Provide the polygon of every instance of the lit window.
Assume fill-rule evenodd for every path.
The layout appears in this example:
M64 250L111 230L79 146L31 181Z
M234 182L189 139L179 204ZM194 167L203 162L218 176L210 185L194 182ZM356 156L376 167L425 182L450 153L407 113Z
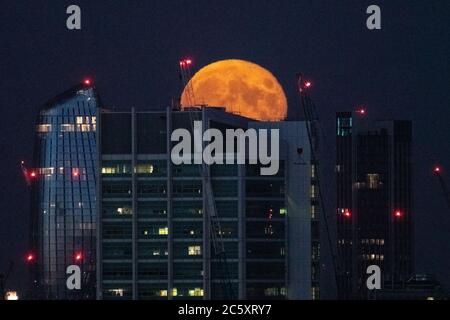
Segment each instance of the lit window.
M161 235L168 235L168 227L163 227L165 228L159 228L159 230L158 234Z
M72 124L61 124L61 132L74 132L75 130L75 126Z
M96 124L96 116L92 116L94 117L91 117L91 122L92 124Z
M116 172L116 168L114 167L102 167L102 174L115 174Z
M87 132L91 131L90 125L88 124L82 124L81 127L81 131L83 132Z
M131 215L132 213L132 209L128 207L120 207L122 208L117 208L117 213L120 215Z
M192 256L193 255L201 255L201 246L189 246L188 249L188 255Z
M53 175L54 173L54 169L53 167L49 167L47 168L38 168L37 171L39 174L46 175Z
M279 210L279 214L282 215L286 215L287 211L287 209L285 208L280 208Z
M149 164L138 164L136 167L135 172L138 174L152 174L154 172L154 168L153 165Z
M160 296L162 297L166 297L167 295L167 290L160 290Z
M315 185L311 185L311 198L316 198L316 189Z
M268 288L264 289L264 295L267 296L278 296L279 294L279 289L275 287L271 287L273 288Z
M172 291L172 296L177 296L177 288L173 288Z
M124 289L120 288L116 288L118 289L112 289L108 290L112 295L120 297L123 297L124 293Z
M367 174L366 177L367 187L370 189L378 189L380 185L379 176L379 174Z
M83 124L83 117L81 116L77 116L76 119L76 124Z
M315 171L315 165L313 165L315 164L311 165L311 178L315 178L315 173L316 169Z
M190 296L199 297L203 296L204 292L205 291L201 288L194 288L196 289L189 290L188 295Z
M37 125L36 130L38 132L43 133L50 132L51 130L51 124L39 124L41 125Z
M269 226L265 227L265 234L268 235L273 235L274 233L273 226L271 225L267 225Z
M313 205L311 207L311 218L314 219L315 219L316 215L316 207L317 206Z

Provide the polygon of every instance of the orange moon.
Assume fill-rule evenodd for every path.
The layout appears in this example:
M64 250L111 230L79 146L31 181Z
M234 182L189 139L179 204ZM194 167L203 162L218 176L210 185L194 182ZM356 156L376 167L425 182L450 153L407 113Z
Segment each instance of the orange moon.
M242 60L231 59L218 61L208 65L199 70L192 78L184 90L181 97L181 104L182 108L188 107L192 104L199 105L207 105L213 107L225 107L227 112L238 114L242 116L258 120L267 121L276 121L285 120L287 113L287 99L282 87L276 78L271 72L260 66L254 63ZM191 89L187 88L191 85Z

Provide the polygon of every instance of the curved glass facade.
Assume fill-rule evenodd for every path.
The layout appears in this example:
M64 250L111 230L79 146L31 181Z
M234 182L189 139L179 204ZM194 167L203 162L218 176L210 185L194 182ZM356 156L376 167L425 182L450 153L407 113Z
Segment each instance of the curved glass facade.
M34 167L29 175L33 188L33 217L32 222L34 250L36 254L36 262L33 275L34 281L33 293L36 298L55 299L80 299L93 298L95 291L95 276L96 182L96 117L99 101L95 89L88 85L79 85L51 101L41 109L37 122ZM66 268L70 265L79 265L81 269L81 290L68 290L66 286Z

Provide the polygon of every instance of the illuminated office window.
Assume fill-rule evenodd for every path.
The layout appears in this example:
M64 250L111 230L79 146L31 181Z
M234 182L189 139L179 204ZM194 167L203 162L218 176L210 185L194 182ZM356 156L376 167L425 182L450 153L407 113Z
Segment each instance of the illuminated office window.
M315 185L311 185L311 198L316 198L316 191L317 193L316 187Z
M138 164L136 167L135 172L138 174L152 174L154 172L154 168L153 165L149 164Z
M61 132L74 132L75 130L75 126L72 124L61 124Z
M112 289L108 290L112 295L120 297L123 297L124 293L124 289L120 288L116 288L118 289Z
M204 290L201 288L194 288L196 289L189 290L188 293L189 296L198 297L200 297L204 295Z
M51 128L51 124L39 124L41 125L37 125L36 130L38 132L43 133L50 132L52 127Z
M76 119L76 124L83 124L83 117L81 116L77 116Z
M116 209L118 210L117 211L118 215L131 215L132 213L132 209L129 207L121 207Z
M188 255L192 256L193 255L201 255L201 246L189 246L188 249Z
M159 228L159 230L158 234L161 235L168 235L168 227L163 227L165 228Z
M367 187L370 189L378 189L380 185L380 179L379 174L378 174L371 173L366 175L366 179Z

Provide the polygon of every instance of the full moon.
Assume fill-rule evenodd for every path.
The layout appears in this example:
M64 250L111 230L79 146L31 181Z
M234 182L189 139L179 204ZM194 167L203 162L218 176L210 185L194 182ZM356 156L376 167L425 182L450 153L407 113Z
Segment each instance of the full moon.
M287 113L287 100L283 89L278 81L273 74L264 68L254 63L242 60L231 59L233 60L221 60L208 65L199 70L192 78L184 90L181 97L181 104L182 108L189 107L193 100L196 105L206 105L214 107L225 107L227 112L238 114L245 117L263 121L276 121L285 120Z

